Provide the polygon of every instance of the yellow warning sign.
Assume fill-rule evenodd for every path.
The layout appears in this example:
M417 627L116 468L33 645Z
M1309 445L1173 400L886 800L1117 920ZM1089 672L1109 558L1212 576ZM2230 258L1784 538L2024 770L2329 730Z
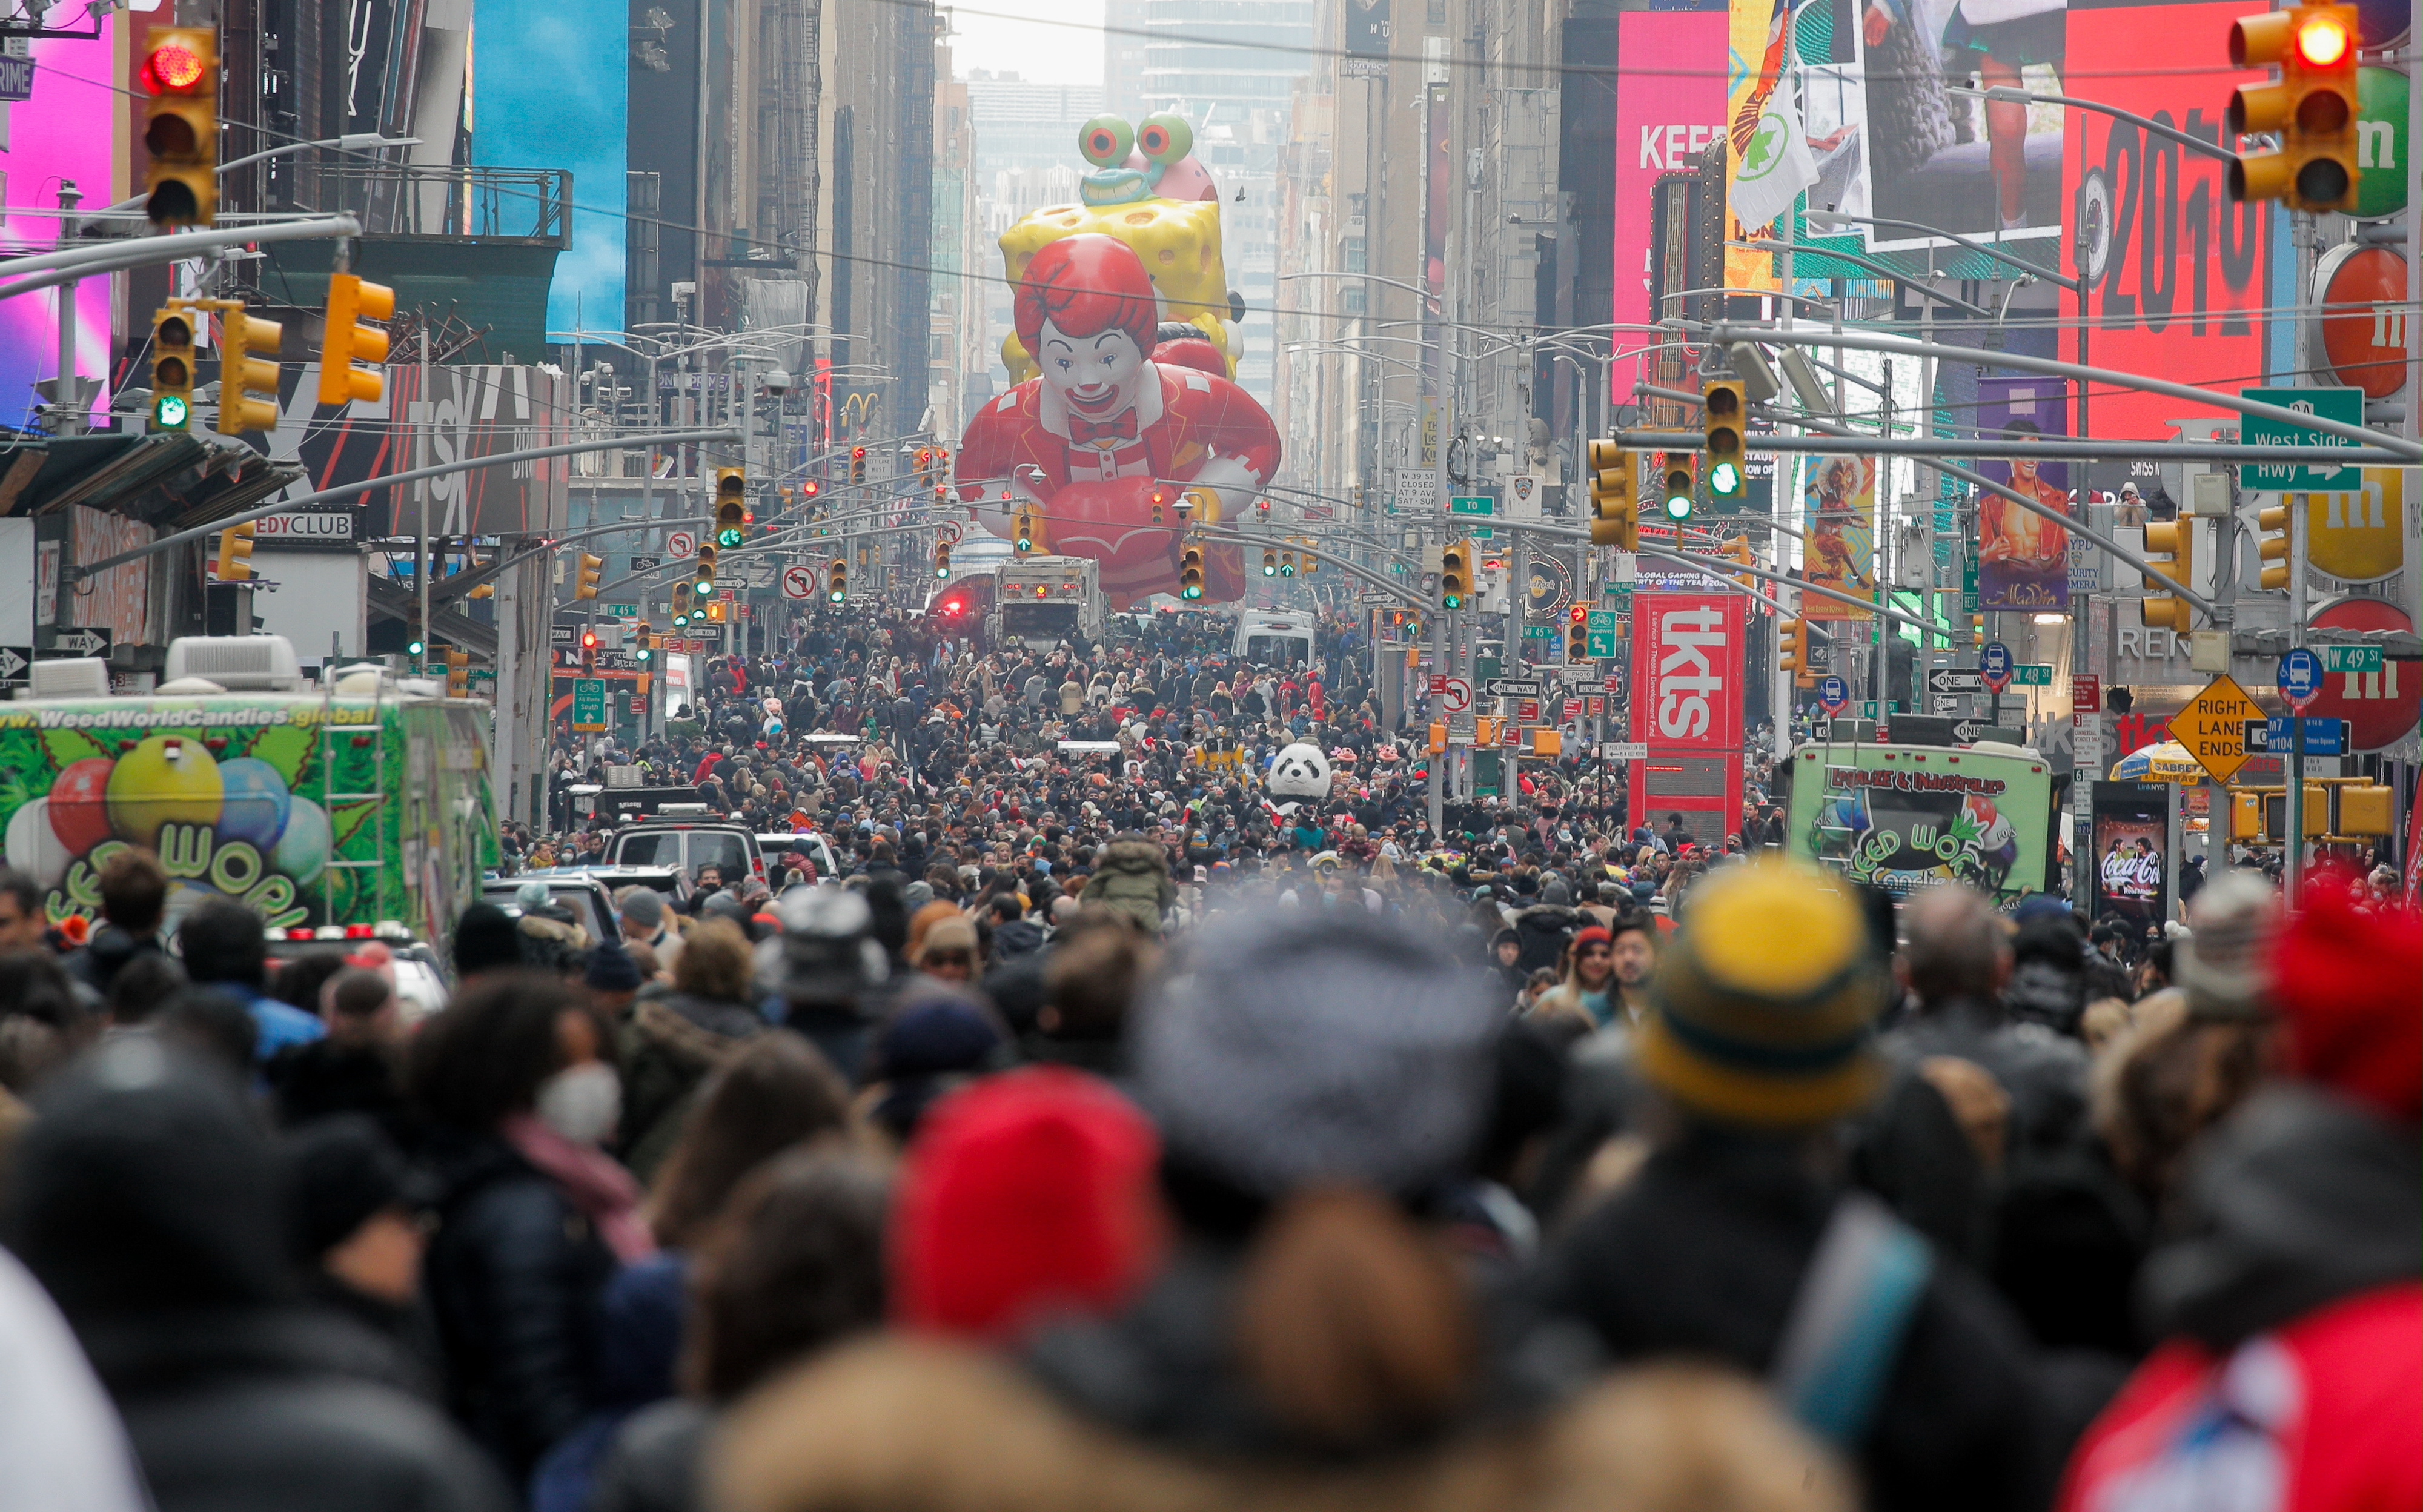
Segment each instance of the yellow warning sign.
M2262 712L2239 683L2225 674L2198 693L2171 722L2172 737L2218 782L2226 783L2248 759L2245 740L2245 722L2262 717Z

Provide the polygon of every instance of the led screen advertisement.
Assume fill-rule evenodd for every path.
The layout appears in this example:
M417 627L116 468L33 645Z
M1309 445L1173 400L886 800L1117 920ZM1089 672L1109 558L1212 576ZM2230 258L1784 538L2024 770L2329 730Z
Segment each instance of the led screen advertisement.
M1698 156L1723 135L1728 15L1722 9L1623 11L1619 18L1618 56L1623 72L1615 102L1613 320L1618 352L1637 349L1650 338L1627 327L1651 324L1658 317L1652 291L1652 189L1661 175L1692 172ZM1617 361L1610 375L1615 402L1629 403L1634 383L1649 374L1636 358Z
M556 262L546 317L549 332L619 329L625 310L628 15L625 9L562 0L475 0L471 138L474 162L501 168L562 168L571 172L571 245Z
M2160 783L2098 782L2093 785L2090 837L2093 864L2090 870L2094 898L2093 918L2100 919L2114 914L2139 923L2160 922L2167 917L2165 892L2168 804L2173 802L2171 788Z
M116 87L118 17L99 16L99 39L42 38L31 40L32 97L8 110L7 131L0 134L0 206L6 206L6 236L10 247L31 254L50 249L58 221L51 215L19 215L20 210L55 211L61 181L75 183L87 209L98 209L122 198L114 149L119 96ZM59 295L51 290L0 301L0 421L13 426L28 426L40 399L32 385L57 374ZM110 356L112 279L81 279L76 294L78 375L105 380Z

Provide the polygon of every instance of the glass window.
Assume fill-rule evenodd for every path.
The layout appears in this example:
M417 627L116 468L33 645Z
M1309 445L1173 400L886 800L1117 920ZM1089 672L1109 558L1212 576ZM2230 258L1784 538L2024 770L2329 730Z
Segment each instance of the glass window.
M715 865L727 882L750 872L753 845L738 836L720 834L692 832L689 836L690 846L689 864L693 868L707 865Z
M644 867L667 867L680 864L679 848L680 836L677 832L641 833L623 836L618 842L615 858L619 865Z

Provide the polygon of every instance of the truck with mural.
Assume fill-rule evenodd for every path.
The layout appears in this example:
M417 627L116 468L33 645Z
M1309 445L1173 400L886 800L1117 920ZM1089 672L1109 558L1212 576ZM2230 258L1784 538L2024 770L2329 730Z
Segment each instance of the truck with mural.
M2050 890L2053 856L2053 775L2048 761L2034 750L1994 743L1956 746L1809 741L1792 751L1785 851L1904 897L1944 883L1965 883L2007 910L2028 896Z
M338 676L328 688L39 697L0 704L0 825L6 863L39 883L52 921L100 919L99 874L130 846L153 851L170 878L169 922L210 899L234 899L256 910L273 931L400 923L429 943L444 943L463 908L479 899L482 872L499 862L488 767L490 711L485 702L444 696L443 684L399 680L373 666Z

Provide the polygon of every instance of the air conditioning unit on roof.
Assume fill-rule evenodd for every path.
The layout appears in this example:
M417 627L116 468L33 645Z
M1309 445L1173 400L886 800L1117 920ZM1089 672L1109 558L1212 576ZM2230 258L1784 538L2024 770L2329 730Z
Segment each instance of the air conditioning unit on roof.
M292 643L283 636L260 635L237 637L182 637L170 642L162 680L198 676L230 691L300 692L305 684Z

